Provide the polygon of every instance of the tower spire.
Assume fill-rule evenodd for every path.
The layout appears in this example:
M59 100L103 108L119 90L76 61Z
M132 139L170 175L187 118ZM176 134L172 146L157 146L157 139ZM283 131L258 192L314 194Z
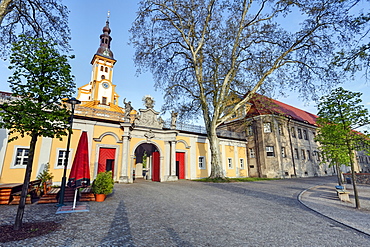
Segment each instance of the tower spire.
M111 30L109 26L110 12L109 10L108 13L106 23L106 25L102 28L103 34L100 35L100 46L97 51L97 54L113 59L113 53L110 49L110 43L112 39L110 36Z

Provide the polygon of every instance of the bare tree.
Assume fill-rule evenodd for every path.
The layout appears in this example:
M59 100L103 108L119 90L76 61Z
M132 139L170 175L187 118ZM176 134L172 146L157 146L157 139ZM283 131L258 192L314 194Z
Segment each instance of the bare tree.
M50 40L66 50L69 49L68 42L70 38L70 31L68 25L68 11L67 7L60 3L60 0L0 0L0 47L2 51L1 55L4 59L9 53L11 44L16 41L19 34L24 34L31 37L38 37Z
M131 42L136 49L135 61L140 71L150 70L153 74L157 87L165 91L165 110L175 109L182 118L202 114L211 148L211 178L224 177L216 128L235 113L240 108L245 105L255 92L270 92L278 88L280 92L287 90L298 90L303 96L314 95L318 92L340 82L344 75L330 67L330 60L342 45L349 41L347 24L348 12L358 1L352 0L345 1L333 0L258 0L142 0L139 4L138 16L131 29ZM230 95L238 95L238 100L232 99Z

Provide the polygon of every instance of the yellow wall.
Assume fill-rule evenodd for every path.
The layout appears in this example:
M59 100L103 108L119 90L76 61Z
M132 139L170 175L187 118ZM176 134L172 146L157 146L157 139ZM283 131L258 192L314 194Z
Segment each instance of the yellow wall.
M240 169L239 172L239 176L242 177L247 177L248 175L248 168L246 152L246 148L244 147L237 147L238 151L239 159L242 158L244 161L244 169Z
M22 147L29 148L30 142L30 137L26 135L24 139L19 136L19 139L16 140L9 143L5 155L4 160L4 164L2 174L0 179L0 183L13 183L15 182L20 183L24 181L24 178L26 169L22 167L23 168L14 168L13 164L16 160L12 158L16 155L15 154L17 146ZM36 151L34 157L33 164L32 168L31 181L36 178L37 166L39 158L39 153L37 152L40 148L42 141L39 137L36 147ZM17 135L13 135L8 138L11 138Z
M195 158L196 165L195 163L196 169L196 175L198 178L207 177L208 175L208 164L210 161L207 155L208 145L205 143L197 142L196 145L196 160ZM201 156L205 157L205 165L204 163L205 168L203 169L199 169L198 158ZM194 164L189 164L192 165Z

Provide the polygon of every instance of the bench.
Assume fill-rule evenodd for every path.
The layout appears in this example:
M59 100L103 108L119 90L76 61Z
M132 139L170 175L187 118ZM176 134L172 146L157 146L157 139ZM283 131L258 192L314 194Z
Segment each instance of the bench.
M335 186L337 194L339 197L339 198L341 201L350 202L349 196L350 192L346 191L344 187L342 186Z
M34 196L36 196L40 195L41 181L42 180L33 180L35 181L30 181L29 183L28 190L28 194L30 194Z
M22 187L22 183L9 183L5 184L0 184L0 204L9 204L11 200L11 194L15 192L20 191Z
M28 204L32 203L32 201L31 199L38 196L40 190L41 180L35 180L29 182L26 200L26 204ZM21 189L20 191L13 192L11 195L13 199L11 199L13 200L9 203L13 205L19 204L21 196L21 191L22 193Z

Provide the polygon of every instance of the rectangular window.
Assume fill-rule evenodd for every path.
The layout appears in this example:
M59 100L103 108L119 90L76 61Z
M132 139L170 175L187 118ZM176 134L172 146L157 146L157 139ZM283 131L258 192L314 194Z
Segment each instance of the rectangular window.
M294 156L295 159L299 159L299 156L298 149L294 149L294 154L295 158Z
M305 140L309 140L308 139L307 131L305 130L303 130L303 137Z
M297 129L298 133L298 138L301 139L302 139L302 130L301 129Z
M271 157L274 156L274 150L273 146L266 146L266 155Z
M228 158L228 167L229 169L233 168L232 163L232 158Z
M285 147L281 147L281 153L282 157L286 157L286 154Z
M199 163L198 161L199 167L201 169L205 169L205 157L201 156L200 155L198 159Z
M102 97L102 104L105 105L107 104L107 98L106 97Z
M16 153L15 159L14 166L26 166L28 161L29 148L17 148Z
M66 163L66 157L67 151L65 150L59 150L58 154L57 167L64 167Z
M265 122L264 124L263 122L264 132L265 133L270 133L271 131L271 123L269 122Z
M249 136L253 136L253 126L251 125L250 124L247 128L247 135Z
M255 158L255 153L254 148L249 148L249 157L251 158Z
M306 157L305 153L305 150L303 149L301 149L301 152L302 160L305 160L306 159L305 155Z
M296 137L295 128L293 127L291 127L291 135L294 139Z
M307 160L309 160L310 162L311 158L310 150L307 150Z
M278 124L278 131L279 135L284 135L283 131L283 127L282 124Z
M242 158L240 158L240 168L243 169L244 169L244 159Z

